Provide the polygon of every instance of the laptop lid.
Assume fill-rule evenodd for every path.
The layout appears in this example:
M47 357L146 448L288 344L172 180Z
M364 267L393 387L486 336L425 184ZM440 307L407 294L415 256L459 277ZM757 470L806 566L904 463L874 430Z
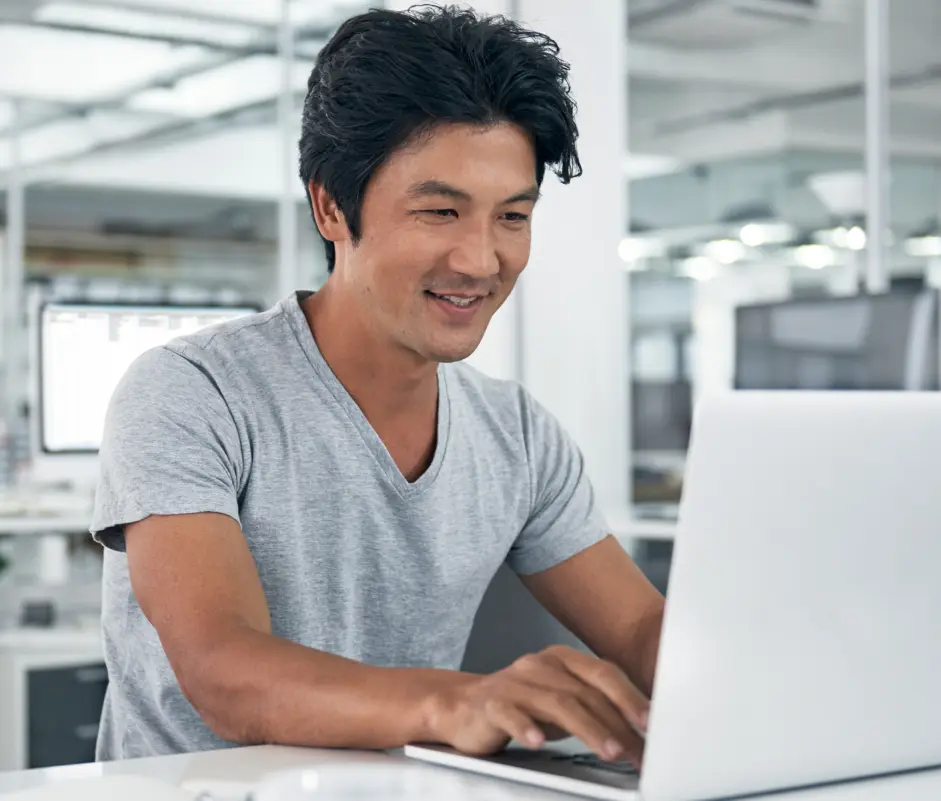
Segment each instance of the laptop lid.
M689 801L746 794L941 764L941 638L938 625L941 605L941 395L923 393L748 393L723 394L706 400L697 410L687 468L641 784L644 801Z

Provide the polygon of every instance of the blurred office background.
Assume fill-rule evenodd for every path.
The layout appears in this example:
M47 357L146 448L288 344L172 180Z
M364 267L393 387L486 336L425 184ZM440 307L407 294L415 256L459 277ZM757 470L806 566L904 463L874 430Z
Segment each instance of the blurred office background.
M547 186L530 269L473 360L482 370L523 381L564 423L582 447L613 528L657 586L665 591L696 395L714 389L938 389L938 299L941 276L941 65L935 44L941 29L941 6L934 0L596 0L489 0L470 5L517 16L557 37L573 69L586 172L570 187ZM373 4L350 0L1 0L0 5L0 689L0 770L90 760L105 683L98 638L100 551L86 535L102 409L120 367L140 349L217 319L272 305L295 288L316 288L326 277L324 258L296 172L299 112L314 57L342 19ZM490 623L474 632L467 666L483 670L504 663L510 650L539 645L533 609L509 576L501 576L482 613Z

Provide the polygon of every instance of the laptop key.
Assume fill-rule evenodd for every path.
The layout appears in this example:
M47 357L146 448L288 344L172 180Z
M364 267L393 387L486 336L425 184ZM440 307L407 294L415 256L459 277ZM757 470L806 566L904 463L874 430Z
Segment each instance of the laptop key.
M589 753L572 755L562 754L553 756L553 761L566 761L573 765L581 767L603 770L624 775L636 776L639 772L629 762L623 761L609 762L603 760L594 754Z

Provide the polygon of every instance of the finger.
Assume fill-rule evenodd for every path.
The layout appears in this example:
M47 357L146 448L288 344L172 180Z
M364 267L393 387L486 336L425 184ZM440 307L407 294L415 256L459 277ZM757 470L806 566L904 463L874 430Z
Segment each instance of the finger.
M485 711L488 723L529 749L539 749L545 742L545 735L533 719L519 708L510 703L493 701L487 704Z
M616 707L638 733L645 734L649 716L650 701L629 679L624 672L614 664L573 649L560 650L552 655L563 664L565 668L580 680L602 692Z
M611 732L623 747L626 758L638 757L642 752L642 740L622 713L602 691L580 679L564 667L561 662L546 659L539 668L531 670L525 680L529 686L576 698Z
M521 679L527 687L548 691L560 696L575 698L601 722L622 747L624 757L636 764L642 759L643 742L626 716L603 691L583 680L565 665L564 658L569 651L601 667L607 664L594 657L561 647L550 649L521 661L517 666L521 673Z
M591 713L612 731L623 748L622 758L627 760L639 770L644 754L644 740L631 726L620 713L602 693L586 686L585 689L579 697L581 701Z
M616 760L622 756L624 749L613 731L594 715L573 695L567 693L533 687L529 691L524 701L524 710L538 721L557 726L579 739L600 758L607 760Z

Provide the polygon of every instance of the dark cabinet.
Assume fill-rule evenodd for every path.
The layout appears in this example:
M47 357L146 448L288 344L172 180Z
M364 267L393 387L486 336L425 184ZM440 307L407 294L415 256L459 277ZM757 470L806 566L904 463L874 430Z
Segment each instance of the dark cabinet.
M94 761L98 727L108 679L105 667L101 662L65 668L31 669L27 675L28 711L28 768L38 768Z

